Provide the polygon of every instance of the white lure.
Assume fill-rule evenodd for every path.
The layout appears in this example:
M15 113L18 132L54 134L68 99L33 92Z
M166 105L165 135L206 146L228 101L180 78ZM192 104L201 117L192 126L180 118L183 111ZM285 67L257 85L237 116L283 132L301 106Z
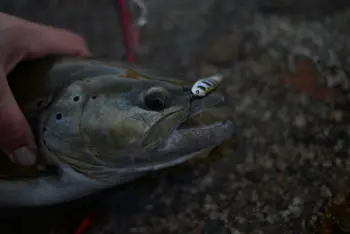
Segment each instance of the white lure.
M220 84L222 80L222 75L217 74L203 79L198 80L192 87L191 91L193 96L203 97L205 96L217 88Z

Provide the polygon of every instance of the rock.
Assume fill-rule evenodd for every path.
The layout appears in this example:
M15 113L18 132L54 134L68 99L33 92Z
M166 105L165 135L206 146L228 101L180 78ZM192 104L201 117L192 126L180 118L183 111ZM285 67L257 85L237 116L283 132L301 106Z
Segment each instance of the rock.
M257 202L259 199L259 195L256 190L253 190L251 194L251 201L253 202Z
M264 164L264 168L268 169L272 169L273 167L273 160L271 159L266 159L265 157Z
M323 185L321 188L321 189L320 193L321 191L321 196L326 197L324 198L328 198L332 196L332 191L327 187Z
M323 168L331 168L332 166L332 162L328 161L324 161L322 164Z
M299 128L304 128L306 126L307 122L306 117L304 115L300 114L296 116L294 122L295 126Z
M230 229L230 233L235 234L242 234L238 229L232 228Z
M332 119L338 123L340 123L342 121L343 117L343 112L340 110L334 110L333 112L332 110L331 117Z
M217 64L226 64L234 61L238 58L240 42L241 40L239 34L227 33L228 34L224 34L220 35L215 39L213 44L209 49L207 53L205 53L205 59L208 63Z

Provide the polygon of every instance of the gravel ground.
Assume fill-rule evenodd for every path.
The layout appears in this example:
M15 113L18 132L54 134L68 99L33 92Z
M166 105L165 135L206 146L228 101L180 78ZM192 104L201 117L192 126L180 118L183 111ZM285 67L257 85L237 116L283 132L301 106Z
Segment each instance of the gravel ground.
M229 92L237 130L237 142L215 152L228 154L213 161L165 171L128 186L121 191L108 195L109 213L100 215L88 233L314 233L350 233L346 200L349 185L348 174L350 169L349 150L349 110L348 106L350 47L350 11L334 13L325 0L318 13L296 1L283 1L289 12L298 11L301 15L277 14L264 14L277 11L282 3L263 1L258 14L252 0L240 8L234 7L236 2L217 4L206 0L191 14L195 1L164 6L157 2L150 2L154 13L150 22L160 21L157 27L148 27L154 40L146 42L145 54L140 57L140 62L172 74L183 74L189 79L219 71L225 75L225 84L221 88ZM98 3L75 1L69 4L65 1L39 1L34 5L24 0L18 5L9 3L1 3L6 11L32 19L73 29L85 35L96 57L123 59L123 51L120 28L115 10L109 1ZM73 217L71 210L62 214L39 215L29 219L21 219L22 228L18 233L29 227L44 233L53 230L69 213L72 220L79 220L81 216ZM50 233L72 233L69 231L55 230ZM342 6L338 1L332 1L336 7ZM311 12L304 17L305 9ZM159 9L174 9L169 11Z

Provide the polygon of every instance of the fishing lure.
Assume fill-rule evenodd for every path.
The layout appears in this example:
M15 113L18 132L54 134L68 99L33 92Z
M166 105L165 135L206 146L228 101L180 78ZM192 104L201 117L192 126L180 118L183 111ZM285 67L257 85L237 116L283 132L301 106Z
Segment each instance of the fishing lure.
M222 75L217 74L217 75L210 76L210 77L198 80L192 87L191 90L193 96L202 97L206 96L207 95L214 90L219 86L222 80Z

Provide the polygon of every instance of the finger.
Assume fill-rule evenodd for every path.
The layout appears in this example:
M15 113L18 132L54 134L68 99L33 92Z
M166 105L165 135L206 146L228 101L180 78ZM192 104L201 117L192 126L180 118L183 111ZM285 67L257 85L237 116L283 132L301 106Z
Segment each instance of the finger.
M28 38L24 37L20 38L28 42L27 47L29 52L28 57L31 58L39 57L54 53L62 54L66 55L81 56L89 56L90 52L83 38L77 34L67 31L67 30L35 23L21 18L3 13L0 12L0 22L6 22L6 24L0 24L0 30L5 30L9 28L21 28L28 32L27 35L32 36Z
M62 29L58 29L39 25L29 27L19 26L15 26L11 28L4 29L0 29L0 34L5 36L0 37L0 64L2 64L6 74L14 68L16 64L22 60L28 60L47 56L51 54L73 56L89 56L90 52L87 48L84 41L80 36Z
M26 39L27 44L25 48L27 52L25 55L25 59L29 59L41 57L46 56L52 54L57 54L71 56L90 56L90 52L83 38L77 34L68 31L64 29L49 27L51 26L34 25L32 29L27 31L31 34L27 34L29 38Z
M35 148L36 148L33 136L30 128L23 114L17 104L7 83L4 71L0 71L0 128L1 132L0 137L0 147L9 157L11 161L24 165L30 165L34 164L36 159L35 152Z

